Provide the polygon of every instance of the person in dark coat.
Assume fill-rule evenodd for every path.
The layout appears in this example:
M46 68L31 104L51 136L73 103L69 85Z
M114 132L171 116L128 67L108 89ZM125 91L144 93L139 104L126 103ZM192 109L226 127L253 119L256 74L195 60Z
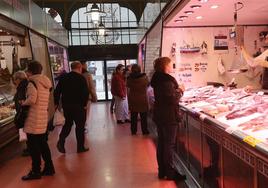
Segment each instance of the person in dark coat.
M142 133L145 135L149 134L149 132L147 128L147 119L148 105L147 88L149 84L149 82L148 78L145 73L141 73L141 69L139 65L135 64L131 66L131 72L127 79L128 96L128 100L129 108L131 115L131 131L132 135L135 135L137 131L137 118L139 113L141 118L141 123Z
M17 129L23 128L27 115L29 110L29 106L22 106L20 103L21 100L25 100L26 98L26 92L28 84L28 81L26 73L23 71L18 71L14 73L13 78L13 82L16 87L16 92L13 99L14 100L16 112L14 120L15 125ZM25 150L24 148L22 154L24 156L29 156L29 152L26 144Z
M179 88L179 86L175 78L168 74L172 71L172 64L170 58L166 57L160 57L154 61L154 73L151 80L151 85L154 91L155 100L153 112L153 120L157 126L158 139L157 148L158 174L158 176L161 180L165 178L169 180L181 179L185 179L185 176L178 174L172 166L173 158L173 154L175 151L175 146L177 130L179 123L179 107L178 109L179 100L183 93L183 90Z
M65 147L64 149L65 140L70 133L74 121L76 126L76 127L77 151L78 153L85 152L90 149L84 146L85 137L84 134L84 128L86 120L86 113L88 100L89 96L89 92L86 80L82 74L82 64L78 61L76 61L71 64L72 71L61 78L58 83L54 92L54 100L56 107L58 106L61 98L61 101L65 119L65 123L61 131L57 145L58 152L65 153Z

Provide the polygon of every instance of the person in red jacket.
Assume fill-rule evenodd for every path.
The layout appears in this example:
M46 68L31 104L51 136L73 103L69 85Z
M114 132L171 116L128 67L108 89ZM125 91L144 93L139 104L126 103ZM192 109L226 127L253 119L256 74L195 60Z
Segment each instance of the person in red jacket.
M118 64L116 68L115 73L112 78L111 87L111 92L115 99L115 113L117 121L118 124L122 124L125 122L130 122L129 118L128 117L128 104L126 96L126 85L123 73L124 66L122 64Z

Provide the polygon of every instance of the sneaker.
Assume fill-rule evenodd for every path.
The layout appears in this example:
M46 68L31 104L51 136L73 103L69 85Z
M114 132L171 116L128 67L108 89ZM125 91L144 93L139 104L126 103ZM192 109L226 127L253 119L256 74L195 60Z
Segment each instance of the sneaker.
M81 148L83 149L79 149L78 148L77 153L81 153L89 151L89 148Z
M53 169L44 169L41 173L42 176L53 176L55 174L55 170Z
M41 174L39 173L35 173L32 171L29 172L29 173L21 178L23 181L32 180L41 179Z

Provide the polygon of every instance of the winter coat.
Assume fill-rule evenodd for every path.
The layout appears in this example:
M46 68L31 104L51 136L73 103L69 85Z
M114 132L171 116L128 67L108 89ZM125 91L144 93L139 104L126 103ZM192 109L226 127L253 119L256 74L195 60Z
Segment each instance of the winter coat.
M28 114L29 108L29 106L23 106L18 102L26 99L26 93L28 84L28 80L27 79L23 79L19 84L16 89L16 92L13 99L15 104L16 114L14 120L14 122L16 126L18 129L23 127Z
M178 103L179 105L179 100L182 95L182 91L183 90L179 89L177 81L173 77L168 74L160 72L155 72L152 78L151 83L152 88L153 86L154 92L155 100L153 112L153 119L155 123L159 126L164 125L178 125L179 121L180 121Z
M27 96L26 100L21 105L25 106L29 105L30 107L26 121L24 127L24 132L31 134L43 134L45 133L47 129L48 117L48 105L49 101L50 89L52 86L52 84L48 77L45 76L40 74L30 76L29 80L33 81L35 83L36 87L32 84L34 83L29 82L27 89L26 96Z
M127 79L127 88L129 88L128 93L128 98L129 108L131 112L147 112L148 110L148 104L147 89L149 82L147 77L146 74L140 74L142 73L137 74L133 74L133 72Z
M93 102L96 102L97 100L97 96L95 87L92 76L88 71L83 71L82 75L83 75L87 82L88 87L89 91L89 100Z
M54 92L54 103L59 106L60 100L61 100L63 108L73 106L86 107L88 102L89 92L86 80L85 79L82 74L77 73L77 72L72 71L69 73L64 75L59 81Z
M126 96L126 85L125 80L123 75L117 73L113 75L111 83L111 91L112 95L117 96L121 98L125 98Z

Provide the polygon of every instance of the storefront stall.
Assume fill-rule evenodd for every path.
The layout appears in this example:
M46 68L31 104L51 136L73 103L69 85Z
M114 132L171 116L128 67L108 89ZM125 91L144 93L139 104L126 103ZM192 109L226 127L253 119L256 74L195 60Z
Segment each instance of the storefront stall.
M68 61L67 52L66 48L50 40L48 40L48 46L50 61L51 68L53 76L54 83L55 85L57 81L59 76L62 74L69 72L69 65Z
M182 122L179 128L177 140L177 149L175 165L187 174L186 184L190 187L227 188L231 187L248 188L267 187L268 179L267 169L268 163L268 156L267 127L266 123L267 109L266 81L268 36L268 22L266 14L268 2L263 0L251 1L188 0L182 0L177 2L175 7L171 7L163 12L163 26L161 50L161 56L169 56L173 62L173 75L177 80L179 84L184 84L187 89L180 105Z
M0 150L4 149L5 146L18 137L18 131L15 127L13 121L15 113L13 106L13 97L16 89L12 82L12 75L17 71L26 69L28 60L36 60L42 64L43 68L43 74L47 75L52 80L52 74L49 62L48 47L47 40L55 41L65 47L68 45L68 39L66 30L60 26L51 18L36 5L31 1L0 1ZM50 107L52 107L52 99L51 101ZM0 160L3 160L2 156Z
M0 17L0 72L0 148L7 144L17 136L17 131L14 127L13 122L12 124L15 113L15 111L13 108L13 98L15 91L15 87L12 83L12 74L19 70L25 70L27 60L32 58L31 48L30 46L29 37L26 28L18 25L1 16Z

